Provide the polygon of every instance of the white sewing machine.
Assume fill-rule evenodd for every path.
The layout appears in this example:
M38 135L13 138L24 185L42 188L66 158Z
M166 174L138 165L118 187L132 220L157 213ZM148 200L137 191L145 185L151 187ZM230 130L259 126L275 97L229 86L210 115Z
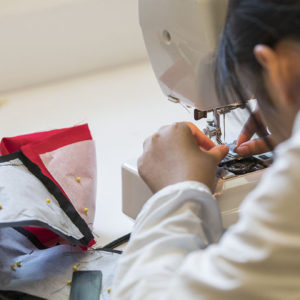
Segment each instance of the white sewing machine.
M221 107L215 92L214 68L215 54L222 29L224 25L228 4L228 0L139 0L139 7L140 23L149 57L155 74L163 92L171 102L183 104L190 109L194 108L194 116L196 121L212 115L212 119L208 120L207 126L204 130L208 136L215 139L218 143L222 143L222 133L220 123L220 118L222 114L225 122L225 115L241 105L235 101L225 107ZM218 200L225 229L238 220L238 209L241 202L245 197L257 184L265 168L270 164L272 159L270 154L256 156L245 160L238 157L232 151L222 163L218 171L215 195ZM144 204L152 195L151 191L138 175L136 161L132 161L122 165L123 213L135 219ZM225 123L223 128L225 132Z

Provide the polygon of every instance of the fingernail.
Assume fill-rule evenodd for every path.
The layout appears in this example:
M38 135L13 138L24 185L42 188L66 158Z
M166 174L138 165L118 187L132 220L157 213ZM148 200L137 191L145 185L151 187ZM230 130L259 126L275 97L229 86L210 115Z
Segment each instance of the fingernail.
M250 150L248 146L241 146L236 149L236 153L242 156L249 156L251 155Z

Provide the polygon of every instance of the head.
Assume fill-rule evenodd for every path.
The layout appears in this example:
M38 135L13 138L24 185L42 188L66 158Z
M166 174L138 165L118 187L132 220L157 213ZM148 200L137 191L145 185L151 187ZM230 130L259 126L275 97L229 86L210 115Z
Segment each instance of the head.
M300 108L300 0L229 0L229 6L227 19L218 52L217 73L217 85L221 101L225 102L231 97L235 97L240 101L246 102L250 98L255 97L265 120L270 130L278 143L290 137L296 115Z

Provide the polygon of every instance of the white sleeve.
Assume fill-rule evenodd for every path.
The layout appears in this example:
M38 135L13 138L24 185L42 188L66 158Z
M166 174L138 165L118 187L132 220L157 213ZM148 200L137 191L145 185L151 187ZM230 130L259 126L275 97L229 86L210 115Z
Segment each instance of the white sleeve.
M205 185L194 182L185 182L167 187L152 197L145 206L138 218L130 241L119 262L113 288L113 299L207 299L211 300L228 299L232 300L249 299L300 299L300 200L300 152L299 148L285 153L284 159L280 159L266 173L256 190L250 194L241 208L240 221L223 235L219 212L216 201Z

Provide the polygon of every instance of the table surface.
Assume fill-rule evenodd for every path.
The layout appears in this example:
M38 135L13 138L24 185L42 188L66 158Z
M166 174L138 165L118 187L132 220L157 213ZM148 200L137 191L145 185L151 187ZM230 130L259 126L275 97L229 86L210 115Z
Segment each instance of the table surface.
M94 229L99 244L103 245L131 231L134 222L122 213L121 196L121 165L126 161L139 156L142 151L142 142L162 125L182 120L191 120L192 116L184 110L181 106L170 103L161 92L152 72L150 65L146 61L135 65L131 65L56 82L12 92L0 96L0 137L8 137L33 132L71 126L84 123L88 123L96 143L97 157L98 183L97 202Z
M163 125L179 121L193 121L193 114L184 109L180 104L174 104L168 101L161 91L148 62L141 62L134 65L129 65L62 81L29 88L0 95L0 137L18 135L33 132L71 126L84 123L88 123L96 143L98 178L97 205L94 226L94 230L99 246L107 243L131 231L134 222L122 213L121 184L121 165L126 161L138 157L142 152L143 141Z

